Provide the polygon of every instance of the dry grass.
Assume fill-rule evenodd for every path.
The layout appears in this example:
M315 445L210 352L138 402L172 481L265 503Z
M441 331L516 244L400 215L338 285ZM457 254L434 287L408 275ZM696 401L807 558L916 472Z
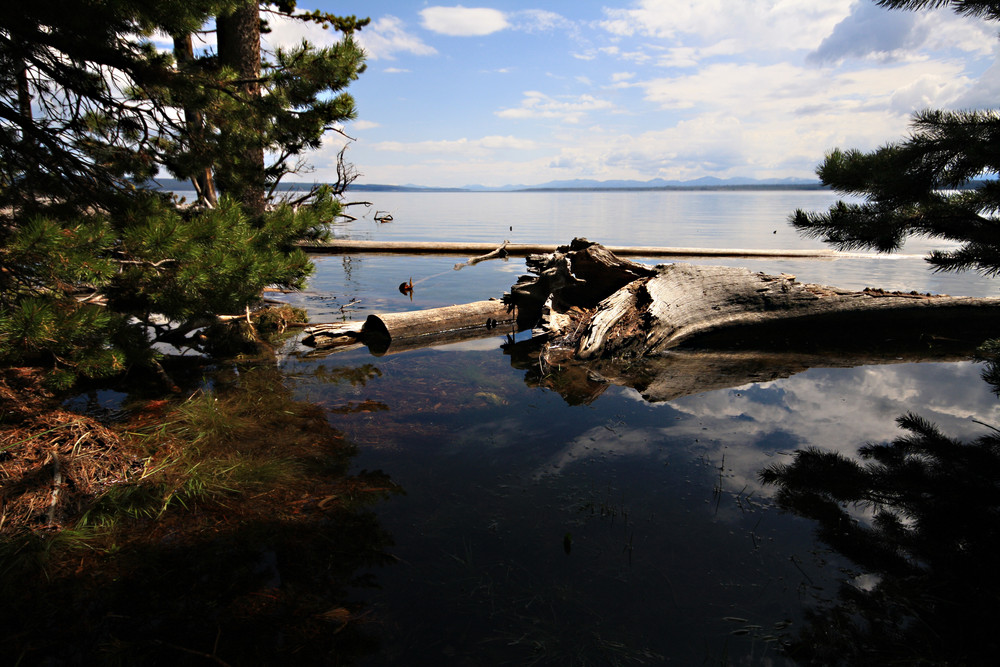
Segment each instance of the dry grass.
M364 630L370 615L347 592L365 582L358 571L389 562L385 549L391 541L368 506L400 490L383 473L346 474L354 449L330 423L323 408L295 399L276 366L254 369L242 368L214 377L214 392L196 391L186 398L129 403L125 420L109 425L61 409L28 371L0 370L0 480L3 505L0 517L0 584L7 602L0 614L0 653L22 664L183 664L212 658L221 664L275 664L289 652L301 656L303 664L325 664L331 655L365 653L372 646Z
M124 445L120 435L90 418L57 408L39 389L37 376L23 369L8 369L0 379L0 408L2 415L0 428L0 531L28 527L62 527L79 515L99 496L110 487L122 482L142 466L141 460Z

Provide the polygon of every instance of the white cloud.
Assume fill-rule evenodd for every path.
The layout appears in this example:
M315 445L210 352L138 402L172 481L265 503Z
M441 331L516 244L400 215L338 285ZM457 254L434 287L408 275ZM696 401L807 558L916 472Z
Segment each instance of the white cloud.
M904 114L910 114L928 108L938 108L950 106L950 102L960 97L968 90L973 88L971 81L964 77L943 77L939 75L930 74L896 90L892 95L889 108L894 112Z
M979 78L975 83L957 97L952 104L952 108L971 109L979 109L994 108L1000 98L1000 56L998 56L990 66Z
M891 12L874 4L863 2L854 6L850 15L841 21L809 57L811 61L821 63L834 63L844 58L853 57L858 58L872 55L881 60L895 60L903 57L905 52L927 37L921 34L926 27L917 28L916 14L909 12Z
M765 113L788 118L793 115L798 117L834 111L842 113L866 112L878 107L881 112L908 114L910 109L892 110L891 101L894 93L919 85L931 106L946 105L971 82L962 78L961 63L922 62L835 74L785 63L772 65L725 63L702 67L695 73L640 82L648 100L668 109L726 110L748 120ZM954 83L933 88L927 82L943 83ZM856 123L856 119L846 118L846 122Z
M406 73L410 73L411 70L404 68L388 67L383 70L383 72L391 74Z
M374 163L370 161L364 165L365 182L382 183L415 183L446 186L463 185L473 183L485 185L530 184L551 180L552 172L547 158L526 159L520 155L513 159L498 159L495 152L485 152L477 156L459 154L428 157L417 162Z
M469 8L459 5L454 7L435 6L426 8L420 11L423 27L431 31L451 36L485 36L511 27L504 13L494 9L486 8Z
M737 3L727 0L641 0L628 9L604 9L605 20L600 23L601 27L616 38L641 36L666 40L697 39L699 46L733 39L747 48L754 47L770 50L813 48L848 12L854 0L831 0L821 3L809 0L747 0Z
M533 141L510 136L487 136L477 139L467 139L409 142L385 141L373 144L372 148L379 151L406 153L422 155L448 155L481 156L496 150L518 150L522 151L533 150L538 146Z
M582 95L574 99L566 100L558 100L538 91L526 91L519 107L497 111L496 115L503 118L522 119L535 118L558 119L565 123L575 124L581 122L588 112L595 111L604 111L613 109L614 105L609 101L596 98L590 95Z
M574 31L577 25L561 15L550 11L528 9L530 10L521 10L508 15L507 17L512 23L512 28L526 32L544 32L558 30Z
M351 127L356 130L361 130L361 131L375 128L380 127L380 124L376 122L363 120L357 120L350 123Z
M388 59L393 60L397 54L409 54L421 56L433 55L437 53L436 49L425 43L418 37L406 31L404 22L395 16L387 15L374 21L357 34L356 38L365 51L370 60Z
M421 56L434 55L437 51L406 30L404 22L395 16L387 15L373 21L353 37L364 50L369 60L394 59L397 55L406 54ZM315 23L283 18L279 16L268 16L271 32L263 36L265 42L270 48L298 46L303 40L317 46L328 46L342 38L342 34L333 30L325 30Z
M325 30L319 25L312 22L286 18L279 15L269 15L265 17L272 31L262 35L263 43L270 48L289 48L297 46L306 41L316 46L328 46L342 38L342 34L334 30Z
M681 46L667 49L664 54L656 58L656 65L662 67L683 68L694 67L706 59L721 56L731 56L740 54L742 47L736 40L728 39L705 46L698 47L690 46ZM643 52L643 56L647 59L652 59L651 55Z

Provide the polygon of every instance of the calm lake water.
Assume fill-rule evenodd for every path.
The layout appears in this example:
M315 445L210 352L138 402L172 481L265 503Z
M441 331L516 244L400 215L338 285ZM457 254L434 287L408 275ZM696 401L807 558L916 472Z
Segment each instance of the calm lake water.
M794 451L812 446L853 456L865 442L884 443L901 434L893 420L913 410L953 437L969 440L1000 424L998 403L976 363L963 360L918 362L890 356L871 366L830 360L798 373L777 369L772 379L713 389L695 386L667 400L647 401L640 390L591 379L585 391L562 389L555 371L548 377L502 335L467 343L375 357L364 348L323 356L293 345L282 364L299 397L318 403L358 447L355 469L381 469L406 491L376 506L380 524L393 536L395 564L369 572L378 586L355 591L371 612L369 630L378 643L366 665L792 664L779 645L824 632L831 642L858 640L828 632L825 619L847 589L864 595L880 577L817 538L817 522L777 508L773 489L757 481L762 467L791 461ZM795 207L822 211L836 199L829 192L457 193L438 194L362 193L374 206L350 210L366 217L337 227L335 235L355 239L567 243L577 235L611 245L695 246L721 248L821 248L820 242L799 237L785 221ZM317 271L307 291L287 298L308 310L313 321L362 319L371 311L417 309L498 297L524 272L524 260L492 261L454 271L457 257L343 256L316 256ZM904 249L905 256L825 260L710 260L847 288L876 287L980 296L996 294L998 283L971 275L935 275L917 255L936 245L918 241ZM371 218L376 210L391 211L395 222L380 225ZM356 369L353 383L327 381L346 369ZM411 277L415 286L412 300L396 288Z

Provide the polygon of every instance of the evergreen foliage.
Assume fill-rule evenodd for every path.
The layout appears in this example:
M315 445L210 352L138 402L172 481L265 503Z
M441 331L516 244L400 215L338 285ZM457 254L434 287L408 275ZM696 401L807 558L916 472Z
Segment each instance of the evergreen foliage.
M318 48L306 42L291 48L253 54L237 46L247 40L241 33L252 33L255 39L270 31L269 23L260 20L249 25L237 18L249 8L256 18L256 2L239 2L237 11L218 21L220 52L186 58L178 55L178 62L188 76L187 86L166 91L175 105L185 109L189 128L171 147L165 163L173 175L182 179L196 179L207 167L214 170L218 189L245 204L248 209L259 212L262 200L274 196L280 180L289 174L303 172L307 167L301 157L306 151L320 147L323 136L343 121L355 118L354 100L344 89L364 71L364 54L351 35L368 24L368 19L340 17L318 12L296 13L295 1L262 2L266 15L315 23L338 30L344 37L331 47Z
M870 153L854 150L833 150L817 170L822 182L841 193L861 197L861 203L837 202L827 213L795 212L789 221L797 230L845 250L870 249L888 253L899 249L909 236L922 236L960 243L954 250L934 251L927 259L937 271L976 270L986 275L1000 275L1000 229L996 215L1000 208L1000 184L994 179L1000 171L1000 113L992 110L939 111L926 109L913 116L911 136L903 142L890 143ZM977 0L881 0L877 3L888 8L907 9L948 6L960 14L1000 20L1000 2Z
M204 336L221 315L246 315L259 304L263 287L301 288L313 267L294 242L322 237L341 207L331 188L317 188L294 205L246 206L246 183L259 179L273 190L282 176L301 165L301 154L319 146L324 132L354 115L354 101L342 90L364 69L363 53L349 36L366 21L313 14L307 20L325 21L346 30L342 42L324 50L305 44L262 62L261 86L266 94L248 95L237 72L221 64L214 54L172 56L155 48L150 39L155 28L179 38L203 28L215 16L247 3L230 0L166 0L157 4L127 0L54 0L0 8L0 363L42 364L51 368L50 383L66 388L78 377L99 377L119 373L132 365L155 363L157 342L205 352L216 348ZM162 165L177 176L210 182L214 173L240 161L232 157L266 149L270 161L262 174L229 170L228 189L191 207L134 184L147 182ZM295 10L292 1L270 11Z

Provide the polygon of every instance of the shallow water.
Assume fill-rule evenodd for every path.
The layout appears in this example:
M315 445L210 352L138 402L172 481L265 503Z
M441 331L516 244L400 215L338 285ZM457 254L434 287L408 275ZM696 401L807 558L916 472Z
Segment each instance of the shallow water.
M536 373L531 359L500 348L509 339L499 336L468 343L375 357L363 349L316 357L298 348L282 363L299 396L317 402L358 447L356 469L382 469L407 492L378 506L379 521L394 537L396 564L373 572L381 590L360 594L374 612L371 630L380 643L369 664L695 664L787 664L778 646L809 629L808 610L818 610L820 622L844 581L862 591L871 575L815 537L815 522L775 508L772 489L758 482L758 471L809 446L853 455L866 442L883 443L899 435L894 419L912 409L952 436L969 440L1000 421L996 398L980 378L981 366L968 361L817 367L796 374L650 403L636 389L592 381L584 395L567 389L559 368ZM392 211L395 223L380 225L367 218L337 228L338 235L375 239L567 242L576 235L611 244L769 248L822 247L798 237L783 222L794 207L824 209L834 198L828 192L683 193L369 194L378 209ZM360 318L372 311L424 308L500 296L523 271L523 260L493 261L455 271L456 257L320 256L308 292L288 298L309 310L313 321ZM994 294L994 283L974 276L936 276L918 258L830 260L719 261L848 288L865 286L976 295ZM354 384L323 382L333 370L362 368ZM411 277L415 285L412 301L395 287Z
M774 249L827 248L819 241L802 237L787 224L787 216L797 208L820 212L837 200L834 194L826 191L511 193L363 193L373 201L371 208L351 207L350 213L365 216L333 228L336 237L392 241L444 241L568 243L577 236L609 245ZM349 312L433 307L499 296L524 272L524 260L490 261L456 271L452 267L465 257L335 256L316 256L318 269L304 303L318 317L341 316L340 308L353 298L363 301L346 307ZM794 274L802 282L827 284L850 289L877 288L974 296L996 295L997 282L974 274L941 274L931 272L923 258L930 249L949 247L941 242L916 239L909 241L899 254L837 259L767 259L713 258L696 262L746 267L756 271ZM412 301L398 292L397 285L412 278L416 287ZM392 212L395 221L381 225L372 219L377 210ZM661 258L635 258L651 265L665 261Z

